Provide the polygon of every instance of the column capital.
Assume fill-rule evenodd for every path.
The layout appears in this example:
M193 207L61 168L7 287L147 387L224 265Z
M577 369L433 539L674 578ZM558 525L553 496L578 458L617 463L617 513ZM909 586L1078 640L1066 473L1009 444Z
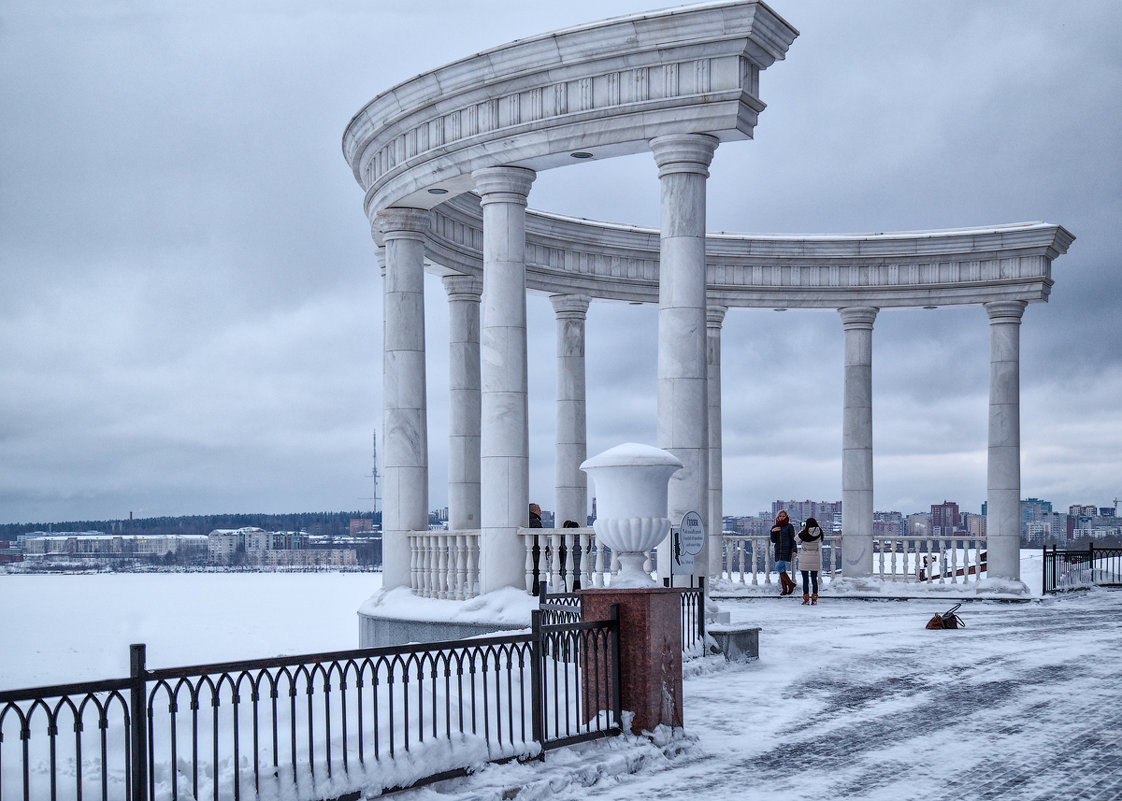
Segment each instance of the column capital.
M676 173L693 173L708 177L709 173L708 169L719 142L716 137L706 134L672 134L654 138L649 141L649 145L659 169L659 177Z
M430 225L431 215L429 211L422 209L399 207L391 207L377 211L373 225L380 234L383 241L391 239L423 239Z
M727 307L720 305L709 305L706 310L707 328L711 330L717 330L721 329L727 311Z
M479 168L472 173L476 191L480 194L483 206L493 202L513 203L525 206L531 186L536 177L536 172L526 168L506 166Z
M1011 301L996 301L983 304L989 317L990 324L1020 324L1023 313L1027 305L1026 301L1013 300Z
M879 310L877 307L845 307L838 309L845 330L872 330L874 321Z
M549 297L558 319L565 318L578 318L582 319L585 317L591 301L591 297L587 295L573 294L554 294Z
M468 275L456 274L441 277L449 301L470 301L479 302L482 294L483 284L481 279Z

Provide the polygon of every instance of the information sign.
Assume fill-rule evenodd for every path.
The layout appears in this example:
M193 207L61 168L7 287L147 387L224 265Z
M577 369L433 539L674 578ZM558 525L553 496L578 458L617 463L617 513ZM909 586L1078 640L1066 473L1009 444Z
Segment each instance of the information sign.
M694 511L689 511L683 517L679 530L681 547L682 551L694 556L700 553L704 545L705 537L704 526L700 514Z

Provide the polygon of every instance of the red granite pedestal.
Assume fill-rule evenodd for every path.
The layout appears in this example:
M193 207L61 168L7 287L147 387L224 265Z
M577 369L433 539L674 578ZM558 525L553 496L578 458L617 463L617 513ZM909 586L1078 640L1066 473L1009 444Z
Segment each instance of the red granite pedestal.
M682 680L681 594L678 589L653 587L630 589L597 589L579 591L584 621L604 620L610 618L610 605L618 605L620 628L620 689L622 710L635 713L630 727L634 734L652 730L661 723L675 728L683 725ZM585 697L610 697L603 684L608 680L598 671L591 674L585 671Z

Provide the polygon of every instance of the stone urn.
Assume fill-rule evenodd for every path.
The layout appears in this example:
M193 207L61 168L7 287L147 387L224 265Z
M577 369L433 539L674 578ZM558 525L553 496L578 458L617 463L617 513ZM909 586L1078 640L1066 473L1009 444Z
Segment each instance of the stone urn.
M625 443L612 448L584 461L579 467L596 482L597 518L593 525L598 543L609 546L618 556L621 567L619 574L612 579L612 589L657 586L649 574L643 570L643 564L650 550L668 535L670 522L667 516L668 480L684 466L673 454L661 449L637 443Z

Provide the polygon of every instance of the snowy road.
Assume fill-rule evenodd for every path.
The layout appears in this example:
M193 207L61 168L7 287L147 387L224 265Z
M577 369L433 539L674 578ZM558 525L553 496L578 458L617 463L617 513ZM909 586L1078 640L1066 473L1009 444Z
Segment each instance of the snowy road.
M959 610L968 627L958 631L927 631L923 624L944 602L825 600L817 607L801 607L792 598L721 602L734 621L761 625L761 660L742 666L711 660L686 682L686 731L660 747L639 738L624 738L549 755L545 766L492 766L474 777L406 794L418 798L498 799L520 787L518 799L681 799L702 791L708 800L760 798L958 801L973 799L1122 799L1122 591L1100 590L1029 603L973 602Z

